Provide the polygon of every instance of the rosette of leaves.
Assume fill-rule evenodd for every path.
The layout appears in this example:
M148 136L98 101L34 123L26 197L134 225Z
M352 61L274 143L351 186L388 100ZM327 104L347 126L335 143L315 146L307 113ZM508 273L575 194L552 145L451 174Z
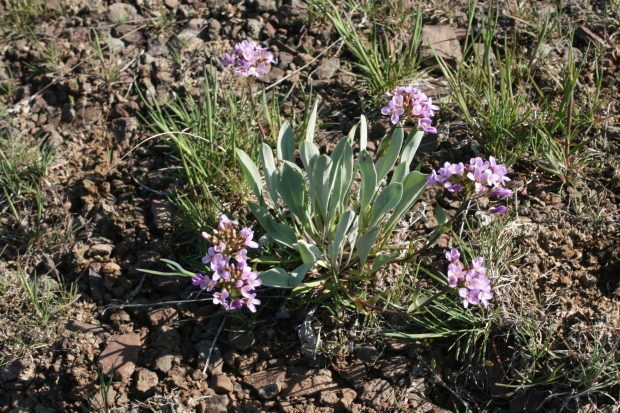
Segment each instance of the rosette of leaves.
M384 138L376 152L381 155L375 160L367 151L367 125L363 115L359 125L359 155L354 160L353 143L357 126L337 144L331 155L321 155L314 141L317 112L315 107L308 124L304 140L299 143L298 152L303 170L296 162L294 133L290 125L285 121L279 133L275 157L270 147L263 142L259 150L263 173L244 151L237 149L237 155L244 173L258 202L248 202L249 207L259 223L277 247L277 255L259 257L254 262L272 266L258 276L266 286L304 290L320 286L335 292L345 278L347 282L366 279L400 254L389 245L391 235L396 225L422 195L426 184L426 175L409 169L424 132L414 129L405 140L403 127L397 127L391 135ZM388 185L381 184L393 169ZM359 177L359 184L354 184Z

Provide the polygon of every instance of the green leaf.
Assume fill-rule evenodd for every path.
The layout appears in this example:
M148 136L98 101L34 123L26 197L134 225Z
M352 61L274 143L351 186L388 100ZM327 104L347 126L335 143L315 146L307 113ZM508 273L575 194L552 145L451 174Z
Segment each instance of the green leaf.
M325 227L330 229L332 220L335 218L340 202L339 202L343 185L342 179L336 179L333 186L329 202L328 216L325 222ZM342 171L343 167L336 165L332 167L332 173L336 168L341 172L336 176L342 176Z
M369 224L372 227L379 223L388 211L398 204L402 197L403 193L403 184L396 182L389 185L378 195L372 207L371 218Z
M345 238L347 231L353 222L355 218L355 213L353 210L349 210L341 215L337 226L332 244L328 248L330 256L330 260L332 267L336 267L337 263L337 258L341 256L343 248L343 242Z
M278 193L291 211L305 227L307 223L306 209L308 202L308 195L305 181L298 169L293 166L290 162L284 161L280 169L278 179Z
M360 269L363 267L370 252L377 236L379 228L378 227L374 227L357 239L356 246L357 252L360 259Z
M416 153L425 131L419 131L414 128L410 133L404 145L401 155L400 162L405 164L409 167Z
M341 191L340 201L342 205L342 211L348 202L348 198L350 195L350 189L353 182L354 176L354 163L352 146L350 140L344 147L342 158L342 164L343 168L341 177L343 184Z
M330 156L335 166L336 165L340 165L344 152L346 144L347 145L351 146L348 138L344 139L341 139L336 146L332 152Z
M439 225L441 225L447 222L447 216L445 212L442 207L438 204L436 204L435 211L435 216L437 220Z
M315 264L316 260L316 256L311 250L312 245L303 240L297 240L297 246L301 256L303 263L311 267Z
M367 124L366 119L364 115L361 115L360 124L360 151L365 150L366 150L367 146Z
M277 141L277 158L291 162L295 162L295 157L294 153L295 149L295 140L294 136L293 131L288 121L284 121L280 130Z
M381 182L381 181L387 174L394 165L399 155L402 144L404 137L404 132L402 127L397 127L393 133L391 140L391 144L389 148L385 154L378 160L376 164L377 176L377 182Z
M388 221L384 227L388 232L384 233L391 233L392 229L413 206L421 196L426 186L427 181L425 175L416 171L409 173L402 182L403 186L403 195L400 201L394 210Z
M237 148L236 151L238 160L239 160L243 173L255 195L261 204L263 203L261 177L258 169L255 164L249 156L242 150Z
M273 153L270 147L267 144L263 143L260 146L259 151L263 168L265 179L267 186L275 207L278 208L277 176L277 173L273 156Z
M405 177L407 173L409 168L407 164L405 163L400 163L395 169L392 177L391 182L402 182L402 181Z
M304 263L298 267L291 271L289 281L290 288L300 285L308 272L311 269L310 265Z
M320 156L320 152L316 146L313 142L302 141L299 145L299 149L300 155L304 168L307 172L312 170L315 160Z
M282 268L273 268L268 270L261 273L258 278L262 280L262 285L264 286L280 288L292 288L289 281L290 281L291 275Z
M363 216L375 193L377 182L377 176L372 157L366 150L361 150L358 156L358 165L362 177L360 191L360 216Z
M305 140L308 142L313 142L315 133L316 123L317 117L318 101L317 101L314 106L313 111L309 119L306 131L306 136Z
M326 219L329 205L329 198L331 190L329 177L330 178L331 171L333 164L331 159L325 155L321 155L315 162L312 171L311 181L314 188L319 210L324 219Z
M373 261L371 272L375 272L388 263L398 257L399 253L397 252L391 252L393 253L378 255Z
M277 242L282 245L293 249L297 239L294 231L290 226L276 222L272 215L264 208L257 204L248 201L248 205L253 214L259 222L262 228Z

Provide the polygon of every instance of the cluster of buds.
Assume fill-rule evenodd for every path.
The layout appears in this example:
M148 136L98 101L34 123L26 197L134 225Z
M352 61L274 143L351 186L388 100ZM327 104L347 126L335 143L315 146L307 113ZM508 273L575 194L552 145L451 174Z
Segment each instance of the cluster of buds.
M251 229L246 227L237 232L238 222L228 219L227 215L222 215L217 230L213 230L211 235L203 231L202 236L213 246L208 249L208 255L202 259L203 264L209 265L214 274L210 276L197 273L193 280L193 284L206 291L219 290L213 294L213 303L222 305L227 311L242 308L244 304L251 312L256 312L256 305L261 304L260 300L256 299L256 294L251 292L263 283L258 277L258 273L252 270L247 264L247 248L257 248L258 244L252 240L254 233Z
M459 295L463 300L463 305L466 309L470 305L477 305L481 304L488 307L488 300L493 298L490 281L486 276L487 268L483 267L483 257L478 257L473 260L472 264L468 266L464 266L460 260L460 254L457 249L453 249L445 253L446 257L450 263L448 266L448 285L452 288L459 288Z
M437 129L433 127L431 118L434 116L434 111L439 110L439 106L432 104L432 99L418 89L412 86L407 86L403 87L399 86L392 92L386 92L385 95L389 100L387 106L381 109L382 115L390 115L392 124L397 124L401 116L408 116L417 121L419 129L429 133L437 133Z
M512 195L512 191L503 185L511 180L506 175L506 169L505 165L497 163L495 157L490 157L488 161L484 161L479 157L471 159L469 164L458 163L454 164L447 162L438 171L432 170L431 174L427 179L427 186L441 186L453 193L464 191L469 196L481 197L490 195L493 196L508 197ZM490 212L494 214L502 213L506 211L506 206L491 207Z
M231 66L236 72L241 74L246 77L253 76L265 76L267 64L275 63L274 55L265 47L258 44L252 40L244 40L234 46L234 53L230 55L225 52L225 59L220 63L226 67Z

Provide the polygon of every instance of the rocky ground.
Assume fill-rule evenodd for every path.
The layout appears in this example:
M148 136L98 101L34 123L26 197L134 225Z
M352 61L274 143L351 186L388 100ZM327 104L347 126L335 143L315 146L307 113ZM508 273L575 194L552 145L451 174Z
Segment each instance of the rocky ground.
M3 281L0 302L0 413L110 411L285 412L377 412L384 411L447 412L466 403L472 411L506 412L539 411L618 411L618 386L606 386L569 399L582 390L579 386L560 394L543 385L525 389L506 386L520 383L514 372L531 362L513 349L520 342L506 325L492 329L492 347L484 343L487 366L458 358L452 340L415 340L375 335L387 327L407 329L404 318L382 314L372 326L364 314L332 313L309 304L287 301L275 291L257 317L225 314L197 293L188 279L148 275L139 269L164 269L159 258L178 258L188 234L178 229L168 197L182 183L170 172L179 166L166 145L156 138L128 152L154 133L147 123L145 104L136 91L150 91L149 102L162 104L203 81L204 67L219 69L219 60L241 39L252 38L269 45L279 62L259 81L280 95L296 90L281 107L285 117L305 108L298 84L311 85L321 101L324 127L319 143L326 152L358 121L368 95L357 88L350 57L331 25L324 20L310 21L308 4L298 0L199 1L195 0L138 0L129 4L93 0L88 2L45 0L32 16L17 11L12 0L0 3L6 32L0 43L0 81L5 85L0 133L35 146L45 141L57 154L40 183L44 213L36 214L34 197L14 197L17 221L4 197L0 212L0 271ZM598 161L596 173L583 184L581 210L574 208L574 190L537 168L533 158L522 159L510 172L519 201L493 242L510 242L507 266L512 282L505 285L504 319L522 327L528 319L545 325L543 344L551 334L561 345L549 350L570 368L585 364L583 354L593 355L592 343L599 343L608 363L617 363L617 331L620 326L620 242L618 153L620 130L617 125L618 21L587 27L598 6L574 4L572 17L581 25L576 45L583 53L594 42L605 50L602 61L611 98L592 145L608 154ZM479 145L464 123L446 112L439 117L439 133L422 142L425 172L445 161L463 161L477 153ZM459 60L466 33L465 4L435 6L429 2L423 4L426 35L454 39L439 46L448 59ZM64 303L53 310L47 323L39 322L44 309L33 310L20 283L22 271L35 276L45 295L67 292ZM431 201L438 198L448 211L459 207L436 191L429 191L414 209L426 217L407 229L418 234L428 233L436 223ZM446 81L436 72L429 72L423 83L426 93L439 99L447 95ZM318 355L307 348L303 337L316 331L330 344ZM433 263L456 241L445 235L429 258ZM369 113L374 138L380 138L389 125ZM546 44L549 59L562 59L564 49ZM30 19L31 31L17 30ZM223 73L225 81L233 85L236 80ZM404 2L406 11L418 6ZM558 364L546 361L549 370Z

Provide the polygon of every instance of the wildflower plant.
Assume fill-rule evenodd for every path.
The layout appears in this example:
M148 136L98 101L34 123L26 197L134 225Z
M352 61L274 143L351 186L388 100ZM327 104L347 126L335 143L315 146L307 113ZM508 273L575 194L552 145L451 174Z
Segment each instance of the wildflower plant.
M313 140L317 113L315 108L308 123L305 139L298 145L303 171L295 162L295 143L293 131L287 121L283 124L278 137L276 155L265 143L260 146L260 155L264 177L246 153L238 149L237 154L245 175L258 202L247 202L255 217L274 243L275 255L256 259L260 263L270 263L272 267L259 275L263 285L284 288L295 288L300 292L322 285L330 292L336 292L342 285L341 280L362 280L400 255L389 247L390 236L396 225L421 196L426 186L426 176L418 171L410 171L410 166L424 132L415 130L405 139L403 128L397 128L389 138L389 147L376 162L366 150L367 134L365 117L361 119L359 153L356 161L353 155L353 141L357 127L339 142L330 156L320 154ZM395 165L393 174L385 188L380 185ZM354 188L353 184L357 173L361 174L361 186Z
M472 158L469 164L460 163L456 164L445 162L443 167L437 171L432 170L431 174L427 179L427 186L437 186L445 188L449 192L461 195L462 200L472 200L487 196L508 197L512 196L512 190L503 186L511 180L506 175L507 169L505 165L497 163L496 159L491 156L488 161L484 161L481 157ZM491 207L488 211L496 215L506 211L506 207L502 205L497 207Z
M212 272L211 276L198 273L192 278L193 284L206 291L219 290L213 294L213 304L219 304L226 310L241 309L244 305L253 312L257 312L255 306L261 303L252 291L262 284L257 272L253 271L247 263L247 248L258 248L258 244L252 240L254 232L247 226L237 232L238 222L229 219L226 215L222 215L217 230L213 230L211 235L203 231L202 236L213 246L208 249L208 255L202 259L202 263L209 266Z
M412 86L397 86L394 91L385 93L385 96L390 99L385 107L380 110L383 115L389 115L392 123L396 125L402 116L408 117L417 122L419 129L429 133L437 133L437 129L432 126L432 119L435 111L439 110L439 106L433 104L432 99L418 89Z
M275 63L274 55L264 46L258 44L252 40L244 40L234 46L234 52L231 54L225 53L225 59L221 61L222 66L233 68L234 72L243 76L247 79L249 95L253 108L256 108L254 93L252 89L254 78L265 75L268 65ZM263 141L266 140L266 132L261 123L259 115L256 119Z

